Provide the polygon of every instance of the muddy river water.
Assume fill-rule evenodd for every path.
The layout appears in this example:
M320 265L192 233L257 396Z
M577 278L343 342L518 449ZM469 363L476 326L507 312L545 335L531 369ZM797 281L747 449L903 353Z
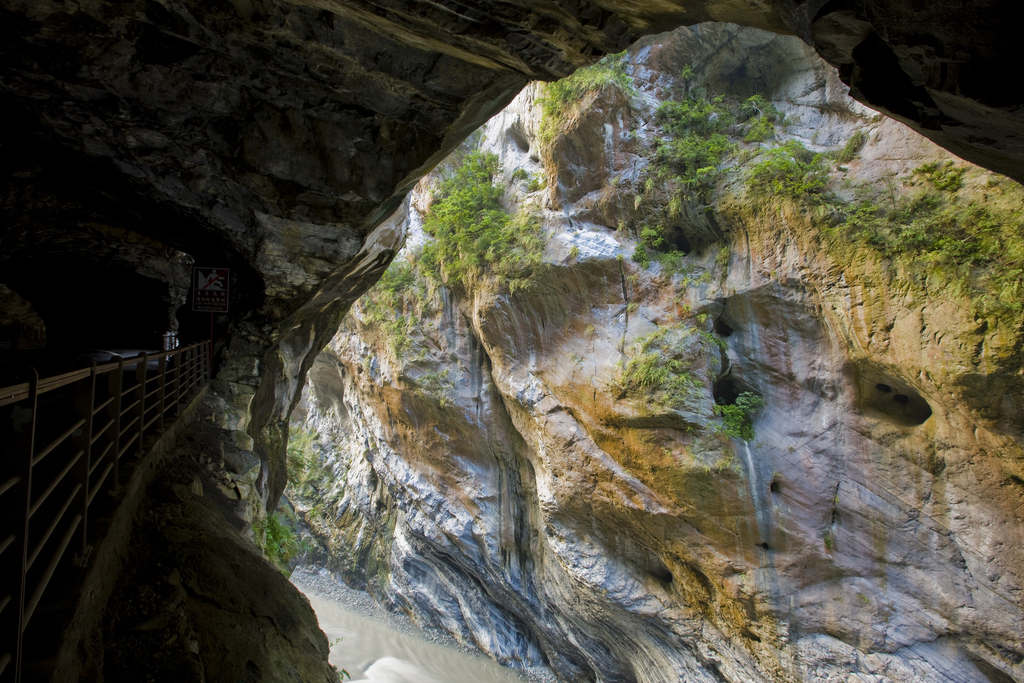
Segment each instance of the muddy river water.
M499 665L485 656L467 652L460 648L429 641L418 628L402 624L402 620L391 615L382 615L367 604L367 598L351 597L357 592L342 588L338 590L324 590L325 578L297 572L292 581L308 598L319 619L320 626L332 644L329 661L339 669L346 669L354 681L378 683L524 683L526 679L513 670Z

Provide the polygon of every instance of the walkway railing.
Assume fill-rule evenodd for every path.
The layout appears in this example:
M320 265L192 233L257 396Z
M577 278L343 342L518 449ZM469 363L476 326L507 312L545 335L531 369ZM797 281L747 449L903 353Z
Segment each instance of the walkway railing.
M116 497L121 481L120 463L125 456L143 456L146 436L160 432L177 414L183 404L209 379L210 343L206 341L175 350L141 354L112 362L41 379L32 368L26 369L28 382L0 388L0 414L9 424L0 426L3 456L0 460L0 683L19 683L25 632L55 572L72 558L83 565L97 536L90 532L90 510L103 490Z

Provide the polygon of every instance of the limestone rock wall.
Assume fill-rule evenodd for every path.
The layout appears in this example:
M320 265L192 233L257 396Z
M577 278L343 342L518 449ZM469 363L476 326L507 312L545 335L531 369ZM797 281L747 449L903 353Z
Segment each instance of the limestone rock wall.
M791 120L782 134L818 151L837 150L859 129L868 140L856 159L832 173L830 189L840 198L949 156L902 126L849 100L835 73L798 41L746 29L700 26L631 50L634 98L608 91L592 96L549 149L538 148L537 90L530 88L486 128L484 145L502 157L509 203L539 203L548 235L544 265L530 288L511 294L484 275L469 287L436 288L421 279L419 305L406 296L398 313L417 317L401 354L383 326L370 324L361 303L310 371L307 425L319 432L324 476L311 496L293 498L322 547L317 560L418 620L439 625L502 662L525 666L545 662L565 681L1024 681L1022 586L1024 580L1021 313L980 313L967 295L915 280L910 265L833 239L822 215L787 202L758 200L743 189L742 151L731 161L711 203L687 202L675 221L688 246L682 271L632 261L637 243L615 227L638 217L642 181L658 131L653 110L676 87L683 64L710 90L741 99L760 92ZM619 389L624 364L641 355L643 342L682 365L690 382L685 400L668 408L656 391L632 393ZM764 398L751 441L726 436L714 403L746 390ZM1020 189L972 167L964 172L965 191L1017 200ZM516 168L547 176L549 186L528 191ZM425 196L414 196L406 229L415 235Z

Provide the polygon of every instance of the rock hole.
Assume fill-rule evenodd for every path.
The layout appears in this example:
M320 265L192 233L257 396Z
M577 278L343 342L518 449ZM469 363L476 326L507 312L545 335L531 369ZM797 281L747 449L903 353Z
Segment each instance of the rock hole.
M681 252L685 255L692 251L692 246L690 241L682 227L678 225L673 225L665 231L665 240L664 247L668 250L676 250Z
M729 337L734 331L732 327L721 318L720 318L715 321L714 328L715 333L722 337Z
M762 542L757 544L757 548L758 547L766 551L770 551L770 547L766 542Z
M770 485L769 489L772 494L779 494L781 490L780 486L778 481L773 480Z
M718 405L733 405L743 389L728 375L719 379L715 384L713 388L713 394L715 401Z
M865 365L858 368L860 384L860 406L875 417L883 417L893 422L907 426L916 426L925 422L932 414L932 409L924 397L908 384L876 367Z
M975 665L982 674L992 683L1014 683L1014 679L1005 673L1001 671L984 659L973 653L968 652L967 656Z
M651 576L660 582L667 585L672 583L674 578L670 570L663 565L651 569L650 574Z
M742 635L747 638L754 641L759 643L762 642L760 638L748 628L744 628L742 631Z
M1019 486L1024 487L1024 479L1016 475L1008 475L1008 481Z
M690 578L701 586L706 594L709 603L712 599L714 594L712 582L697 564L688 562L684 566L685 570L689 572Z
M201 48L196 44L165 32L150 24L142 24L142 35L137 42L136 58L143 63L164 66L168 66L184 61L198 52Z
M525 153L529 152L530 147L529 140L521 123L517 122L508 128L506 134L507 138L517 147L519 151Z
M237 680L237 683L260 683L263 679L260 667L251 660L248 660L241 675Z

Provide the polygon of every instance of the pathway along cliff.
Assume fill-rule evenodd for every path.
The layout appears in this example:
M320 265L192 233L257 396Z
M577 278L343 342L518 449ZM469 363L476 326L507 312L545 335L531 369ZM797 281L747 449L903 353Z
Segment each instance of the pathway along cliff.
M288 492L307 557L389 607L513 667L548 665L563 681L746 683L839 680L946 683L1024 681L1024 451L1024 305L1024 193L1018 184L968 164L848 98L835 73L799 41L727 25L702 25L647 40L561 83L529 88L413 193L406 220L407 246L372 293L362 299L314 365L294 425Z

